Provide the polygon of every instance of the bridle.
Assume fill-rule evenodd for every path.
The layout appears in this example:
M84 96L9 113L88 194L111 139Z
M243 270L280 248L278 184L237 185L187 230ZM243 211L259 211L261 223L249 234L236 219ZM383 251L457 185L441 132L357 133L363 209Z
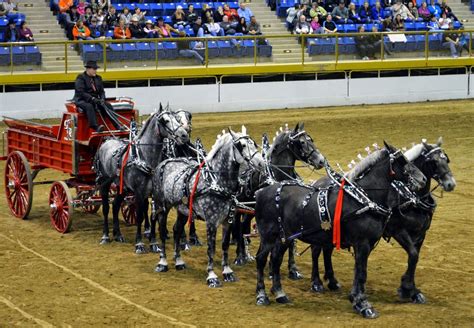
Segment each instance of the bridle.
M252 161L254 157L258 154L258 148L256 144L250 137L245 135L240 137L236 138L232 135L232 140L234 149L238 151L244 159L251 167L253 166ZM248 157L243 151L240 141L244 139L247 144L248 145L253 144L255 147L256 151L251 154ZM235 155L234 156L234 160L236 160Z

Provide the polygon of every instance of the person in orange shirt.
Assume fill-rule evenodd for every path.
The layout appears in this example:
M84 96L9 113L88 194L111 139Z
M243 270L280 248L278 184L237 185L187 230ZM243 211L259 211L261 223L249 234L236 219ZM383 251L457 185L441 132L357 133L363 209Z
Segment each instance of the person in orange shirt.
M58 5L61 13L64 13L69 10L69 9L73 4L73 0L59 0L59 1Z
M84 25L83 21L81 19L79 20L78 20L73 28L72 33L75 41L76 40L92 40L92 37L90 37L90 31L88 27Z
M117 39L131 39L131 33L128 27L126 27L125 22L126 21L122 19L119 21L119 25L114 29L114 38Z

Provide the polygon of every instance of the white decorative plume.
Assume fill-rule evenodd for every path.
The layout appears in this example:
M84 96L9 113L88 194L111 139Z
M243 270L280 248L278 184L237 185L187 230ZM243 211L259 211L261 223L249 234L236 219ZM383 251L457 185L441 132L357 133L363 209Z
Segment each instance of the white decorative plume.
M242 131L241 131L243 135L247 135L247 131L245 126L243 124L242 126Z
M371 153L370 146L367 146L365 149L365 150L369 156Z
M374 149L375 150L379 150L380 148L377 143L373 143L372 145Z
M365 158L359 153L357 156L357 158L361 161Z

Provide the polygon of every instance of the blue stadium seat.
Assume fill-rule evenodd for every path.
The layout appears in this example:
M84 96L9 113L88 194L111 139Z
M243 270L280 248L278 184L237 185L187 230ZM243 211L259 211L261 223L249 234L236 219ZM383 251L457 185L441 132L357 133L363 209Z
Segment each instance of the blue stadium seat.
M146 42L140 42L136 43L136 48L138 52L138 56L140 60L149 60L153 59L155 55L154 52L152 52L151 48L150 43Z
M13 63L16 64L21 64L26 62L26 58L25 49L23 46L13 46L12 50L13 52Z
M5 18L0 18L0 28L5 28L8 24L9 20Z
M86 44L82 45L81 43L82 47L82 58L84 62L90 61L91 60L98 61L101 57L102 48L99 49L99 46L94 44Z
M338 33L344 33L345 31L344 25L342 24L336 24L337 29Z
M384 13L385 17L391 17L392 13L391 9L389 8L391 7L388 7L384 9Z
M416 50L419 51L424 51L425 49L425 36L423 35L415 35L416 46Z
M244 56L249 56L253 57L254 53L254 47L255 43L254 40L243 40L243 42L241 48L241 55Z
M214 8L217 10L218 7L221 6L223 7L226 2L220 2L218 1L214 3Z
M232 45L230 41L228 40L219 40L217 42L219 50L219 56L224 57L228 57L232 56Z
M165 16L163 17L164 23L168 24L172 24L173 23L172 21L172 17L168 15L169 16Z
M230 9L238 9L239 7L239 3L236 1L232 1L234 2L227 2L227 5L228 3Z
M416 22L415 25L415 29L418 31L422 31L427 30L427 23L425 22Z
M182 3L176 3L176 6L180 5L185 11L188 10L188 3L184 2L180 2Z
M146 13L148 14L155 15L159 15L159 16L163 15L163 5L160 3L151 3L150 6L150 12Z
M10 48L8 47L0 47L0 65L8 65L10 62Z
M416 30L415 23L411 22L406 22L404 23L405 29L405 30L409 31L413 31Z
M203 2L206 3L208 6L208 8L215 9L217 9L217 7L215 7L213 2Z
M165 15L171 15L176 9L176 4L174 3L163 3L163 11Z
M138 60L139 58L137 49L135 43L124 43L123 46L123 60Z
M271 57L272 55L272 47L268 41L269 40L265 40L265 44L258 44L258 56L265 57Z
M243 40L239 39L236 39L236 44L240 45L238 46L240 47L234 46L232 49L232 56L234 56L238 57L243 56Z
M462 26L461 22L457 21L454 21L453 24L454 29L458 29Z
M404 51L409 51L407 52L416 51L417 47L415 35L406 35L407 42L406 42Z
M194 7L194 9L199 12L200 12L202 8L202 4L199 2L194 2L192 3Z
M118 43L113 43L109 45L109 49L107 52L107 60L112 61L119 61L123 59L123 45Z
M344 31L347 33L355 33L357 32L357 28L355 24L345 24L344 27Z
M434 34L430 34L429 37L429 50L440 50L442 47L442 35L441 33L438 33Z
M153 58L155 58L155 53L158 52L158 59L165 59L167 54L165 50L163 42L150 42L150 48L153 54Z
M107 31L105 36L108 37L113 38L114 34L114 31L113 30L109 30Z
M218 57L219 55L219 49L217 41L213 41L209 40L207 42L208 52L209 59L210 58Z
M343 40L343 45L344 53L349 54L357 53L356 52L355 37L344 37Z
M335 49L335 38L319 37L315 38L312 38L308 40L308 52L310 55L314 55L325 54L334 53Z
M146 3L139 3L141 4L137 4L134 6L140 8L140 9L142 12L145 11L147 12L147 14L151 13L151 8L150 4Z
M177 42L163 42L164 49L166 54L166 58L173 59L177 58L178 56Z

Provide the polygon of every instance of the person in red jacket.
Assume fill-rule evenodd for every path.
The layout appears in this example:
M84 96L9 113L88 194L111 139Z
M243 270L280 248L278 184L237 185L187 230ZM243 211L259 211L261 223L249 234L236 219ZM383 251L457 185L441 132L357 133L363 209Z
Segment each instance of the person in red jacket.
M114 30L114 38L117 39L131 39L131 33L129 28L125 25L125 21L121 19L119 22L119 24Z
M90 35L90 31L88 27L84 25L83 21L80 19L79 19L73 28L72 33L75 41L76 40L92 40L92 38Z

